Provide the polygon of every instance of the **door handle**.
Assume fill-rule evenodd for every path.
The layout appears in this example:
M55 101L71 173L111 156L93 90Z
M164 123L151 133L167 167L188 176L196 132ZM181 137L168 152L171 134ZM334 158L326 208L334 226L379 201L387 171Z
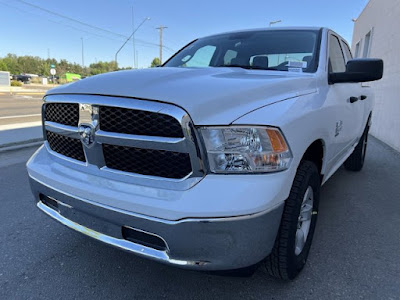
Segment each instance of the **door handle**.
M358 101L360 99L357 97L350 97L350 103L354 103Z
M360 98L360 100L364 100L368 98L367 97L366 95L361 95Z

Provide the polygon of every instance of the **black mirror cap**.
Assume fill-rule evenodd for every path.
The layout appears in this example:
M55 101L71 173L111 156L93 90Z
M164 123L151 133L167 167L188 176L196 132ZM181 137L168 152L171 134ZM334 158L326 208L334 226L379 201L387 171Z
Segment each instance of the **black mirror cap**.
M346 66L346 72L340 73L329 73L329 84L340 83L354 83L367 82L379 80L383 77L384 63L382 59L352 59L354 60L349 60Z

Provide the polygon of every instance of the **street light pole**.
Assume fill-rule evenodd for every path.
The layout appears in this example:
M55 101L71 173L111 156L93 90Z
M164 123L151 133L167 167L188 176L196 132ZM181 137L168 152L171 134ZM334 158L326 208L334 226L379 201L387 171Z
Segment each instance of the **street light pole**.
M137 30L148 20L150 20L150 17L146 17L140 24L127 39L119 49L116 53L115 56L115 61L117 67L117 58L118 54L127 43L134 35Z
M82 68L84 68L84 42L82 37L81 36L82 50Z
M269 27L270 27L275 24L278 23L282 22L282 20L275 20L277 21L273 21L269 22Z

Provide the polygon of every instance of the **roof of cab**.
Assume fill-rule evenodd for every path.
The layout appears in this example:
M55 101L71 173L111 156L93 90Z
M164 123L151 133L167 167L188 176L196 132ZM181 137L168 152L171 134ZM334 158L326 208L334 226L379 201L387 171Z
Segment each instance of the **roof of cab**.
M214 34L202 37L211 37L223 35L228 34L240 33L245 32L249 32L268 31L278 31L283 30L281 31L288 30L303 30L318 31L322 29L326 29L328 28L320 27L268 27L264 28L260 28L248 29L231 31Z

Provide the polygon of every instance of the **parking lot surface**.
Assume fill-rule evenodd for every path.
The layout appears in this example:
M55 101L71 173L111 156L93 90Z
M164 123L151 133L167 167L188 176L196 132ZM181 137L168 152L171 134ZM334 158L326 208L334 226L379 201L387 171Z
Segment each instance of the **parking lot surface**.
M0 126L3 125L24 123L40 121L41 119L41 107L43 102L42 100L43 94L36 94L24 93L23 95L19 94L0 93Z
M0 154L0 299L202 299L400 299L400 154L371 137L365 167L360 173L352 173L341 168L322 188L319 218L308 263L298 278L292 282L281 282L267 276L261 268L250 278L220 276L178 269L143 259L110 247L74 232L53 221L36 209L29 187L25 163L35 149L28 149Z

